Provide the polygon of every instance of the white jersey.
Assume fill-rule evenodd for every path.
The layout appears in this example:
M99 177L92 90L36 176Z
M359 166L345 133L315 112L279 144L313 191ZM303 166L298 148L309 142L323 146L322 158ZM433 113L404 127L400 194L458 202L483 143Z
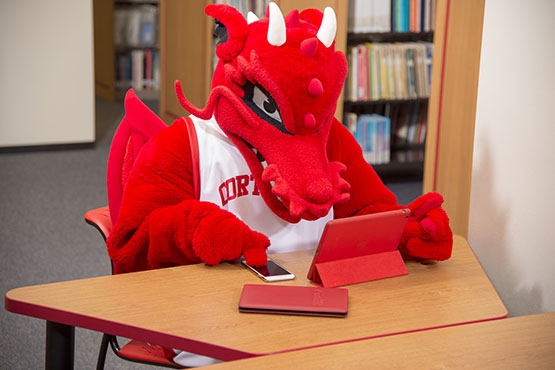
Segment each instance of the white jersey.
M267 253L281 253L315 248L327 222L333 218L333 208L326 216L314 221L302 220L294 225L276 216L266 204L259 193L250 170L240 152L230 139L224 134L214 119L206 121L193 116L188 116L193 122L197 135L198 145L200 188L199 200L211 202L234 214L252 229L262 233L270 239L271 243Z

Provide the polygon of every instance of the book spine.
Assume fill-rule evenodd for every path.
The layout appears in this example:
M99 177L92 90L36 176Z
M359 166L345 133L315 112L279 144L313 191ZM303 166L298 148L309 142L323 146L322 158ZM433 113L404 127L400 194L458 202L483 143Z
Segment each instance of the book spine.
M352 58L351 60L352 64L351 71L353 75L352 74L351 87L351 100L354 101L358 101L358 93L357 89L358 85L358 48L353 46L352 51Z
M153 54L153 64L152 62L153 68L153 88L157 90L160 88L160 62L159 55L158 51L154 51Z
M391 17L391 32L396 32L398 31L397 20L397 5L398 1L396 0L391 0L391 11L390 9Z
M384 130L384 141L385 145L384 152L384 163L389 163L391 158L391 149L390 145L391 141L391 123L390 118L386 117L384 117L383 116L385 129Z
M152 51L148 50L146 51L145 52L145 88L148 89L152 89L153 82L152 77L153 79L152 72Z

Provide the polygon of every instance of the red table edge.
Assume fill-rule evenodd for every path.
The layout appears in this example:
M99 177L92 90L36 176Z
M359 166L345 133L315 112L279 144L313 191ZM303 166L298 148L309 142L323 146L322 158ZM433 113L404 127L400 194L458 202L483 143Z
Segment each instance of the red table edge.
M162 333L152 330L119 323L114 321L96 318L88 315L79 314L35 304L12 299L8 296L10 292L5 293L5 307L7 311L14 313L58 323L87 329L98 332L110 334L132 339L135 339L168 347L168 348L185 349L191 352L219 359L225 361L229 361L258 356L257 354L242 351L195 340L189 339L166 333Z

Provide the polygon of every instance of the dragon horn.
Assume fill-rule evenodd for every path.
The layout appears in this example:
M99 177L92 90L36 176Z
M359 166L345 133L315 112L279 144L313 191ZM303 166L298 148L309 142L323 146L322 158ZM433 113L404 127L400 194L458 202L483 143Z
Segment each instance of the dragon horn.
M331 46L335 38L337 28L337 24L336 17L334 10L330 7L326 7L324 11L322 22L317 34L317 38L327 47Z
M272 45L276 46L280 46L284 44L286 40L286 33L285 22L282 14L278 6L273 2L269 2L269 23L267 37L268 42Z
M259 20L259 19L256 15L256 14L251 11L249 11L247 15L247 23L250 24Z

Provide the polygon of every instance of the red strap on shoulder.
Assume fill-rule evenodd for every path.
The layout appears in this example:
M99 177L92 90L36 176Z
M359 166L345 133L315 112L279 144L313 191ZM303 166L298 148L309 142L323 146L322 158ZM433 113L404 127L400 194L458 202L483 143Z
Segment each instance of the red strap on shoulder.
M200 172L199 151L198 140L195 127L190 117L184 117L180 118L185 122L185 124L188 133L191 152L192 174L194 195L196 200L199 200L200 196Z

